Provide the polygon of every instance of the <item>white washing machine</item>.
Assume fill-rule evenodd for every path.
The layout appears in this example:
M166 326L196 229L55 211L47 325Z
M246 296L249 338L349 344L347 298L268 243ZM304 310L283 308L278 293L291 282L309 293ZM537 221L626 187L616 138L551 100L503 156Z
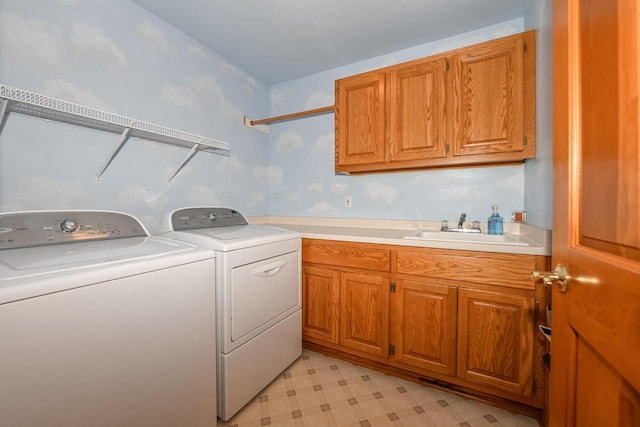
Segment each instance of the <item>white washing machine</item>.
M297 232L264 225L251 225L241 213L233 209L217 207L194 207L175 210L168 214L163 224L161 236L179 240L212 249L216 252L218 375L218 416L224 420L228 420L301 355L301 235Z
M100 211L41 211L0 214L0 425L8 427L140 427L211 426L216 424L215 312L215 287L211 278L215 273L215 253L189 244L150 236L141 223L130 215Z

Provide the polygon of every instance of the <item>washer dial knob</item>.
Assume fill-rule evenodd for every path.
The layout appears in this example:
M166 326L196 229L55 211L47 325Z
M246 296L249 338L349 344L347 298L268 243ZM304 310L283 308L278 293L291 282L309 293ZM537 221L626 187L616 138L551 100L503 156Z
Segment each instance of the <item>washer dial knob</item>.
M60 228L63 232L67 233L71 233L76 231L78 229L79 225L76 221L69 219L64 219L60 224Z
M213 212L209 212L207 216L207 217L209 220L210 221L215 221L217 218L216 214Z

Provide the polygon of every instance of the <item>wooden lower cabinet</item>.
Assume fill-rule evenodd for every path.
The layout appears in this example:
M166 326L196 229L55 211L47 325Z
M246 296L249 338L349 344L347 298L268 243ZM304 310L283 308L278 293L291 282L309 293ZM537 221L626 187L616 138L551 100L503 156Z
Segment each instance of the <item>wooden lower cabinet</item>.
M389 351L389 278L377 275L341 272L340 333L339 343L343 346L382 358L387 358Z
M339 272L334 270L304 266L302 270L302 304L303 308L302 317L303 324L302 328L305 339L315 339L336 344L338 343L339 324L340 290Z
M509 409L538 414L545 402L545 369L540 356L548 350L546 340L537 330L536 320L544 317L547 294L528 280L532 271L548 268L548 257L358 243L303 239L303 340L311 347L358 363L419 381L425 381L490 400Z
M458 293L458 376L469 381L493 387L522 396L532 396L534 387L533 381L534 331L534 317L535 301L533 297L459 288Z
M392 298L394 359L401 364L450 375L456 375L456 338L457 316L457 291L455 287L438 285L420 281L400 279L397 283L395 292Z
M303 266L302 273L303 322L302 329L304 339L326 345L333 344L354 350L359 354L366 354L386 359L389 351L389 277L373 274L342 272L333 269Z

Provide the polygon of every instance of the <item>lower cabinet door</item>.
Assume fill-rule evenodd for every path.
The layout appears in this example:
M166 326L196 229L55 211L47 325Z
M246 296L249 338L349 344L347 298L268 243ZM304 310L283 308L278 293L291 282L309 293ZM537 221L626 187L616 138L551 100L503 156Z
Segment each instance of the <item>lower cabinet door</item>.
M458 376L469 381L528 397L533 395L533 374L534 298L515 294L507 294L459 288L458 293L459 323L458 328Z
M379 357L389 358L389 306L390 282L388 277L367 274L341 272L340 345Z
M392 296L393 340L395 351L395 360L402 363L423 369L449 375L456 375L457 289L453 287L408 280L397 280L396 293Z
M302 268L302 314L303 320L302 331L304 339L315 341L319 340L337 344L339 331L340 277L339 271L321 268L306 267Z

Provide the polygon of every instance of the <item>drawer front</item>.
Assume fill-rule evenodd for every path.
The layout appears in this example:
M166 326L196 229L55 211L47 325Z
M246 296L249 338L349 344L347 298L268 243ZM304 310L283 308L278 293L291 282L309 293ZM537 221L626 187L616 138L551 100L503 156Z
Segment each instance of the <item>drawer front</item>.
M426 250L416 251L409 251L399 250L397 257L397 273L457 281L503 286L522 289L534 289L535 285L530 279L531 272L541 267L536 265L537 258L532 255L517 255L493 253L478 253L454 251L447 252Z
M308 239L303 239L302 246L303 254L302 256L305 263L316 263L377 271L387 272L391 272L391 250L381 248L366 244L351 244L335 241L327 241Z

